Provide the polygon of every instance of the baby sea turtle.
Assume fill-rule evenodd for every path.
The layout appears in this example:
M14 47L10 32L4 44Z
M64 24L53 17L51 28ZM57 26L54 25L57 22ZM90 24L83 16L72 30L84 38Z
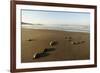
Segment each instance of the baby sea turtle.
M71 44L76 45L84 43L86 41L71 41Z
M33 55L33 59L39 58L45 53L43 52L39 53L34 53Z
M36 59L38 57L38 53L34 53L33 55L33 59Z
M70 36L65 36L65 39L69 41L72 41L72 37Z
M40 51L34 53L33 55L33 59L39 58L40 57L44 54L46 53L47 49L46 48L44 49L40 52Z
M52 46L54 46L58 44L58 42L54 40L55 41L50 41L49 45Z
M80 42L76 41L72 41L71 44L76 45L80 44Z

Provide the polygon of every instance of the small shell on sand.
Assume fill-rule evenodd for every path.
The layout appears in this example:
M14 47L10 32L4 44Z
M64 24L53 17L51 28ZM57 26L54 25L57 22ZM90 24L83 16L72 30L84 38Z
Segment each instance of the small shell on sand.
M28 39L28 41L32 41L32 39Z
M26 40L30 42L31 41L36 41L36 39L30 38Z

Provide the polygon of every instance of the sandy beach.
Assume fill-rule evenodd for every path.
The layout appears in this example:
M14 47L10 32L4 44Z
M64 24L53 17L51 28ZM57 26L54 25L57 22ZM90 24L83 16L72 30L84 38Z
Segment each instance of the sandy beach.
M89 33L82 32L78 32L62 31L53 30L39 29L28 29L22 28L21 33L21 61L22 63L33 62L38 62L53 61L63 61L67 60L65 61L70 60L85 60L90 58L90 46ZM38 58L34 59L33 60L33 55L34 53L39 51L40 52L44 49L46 48L51 50L49 50L45 53L46 54ZM55 46L50 46L49 42L54 40L58 42ZM79 44L72 44L72 40L73 41L79 42L84 41L83 43ZM64 37L70 37L73 39L70 41L68 40Z

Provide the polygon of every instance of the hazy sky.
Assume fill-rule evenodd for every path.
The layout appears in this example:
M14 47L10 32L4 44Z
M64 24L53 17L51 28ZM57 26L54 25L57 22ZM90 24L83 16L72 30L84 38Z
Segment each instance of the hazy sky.
M90 21L90 14L88 13L81 13L83 12L79 13L77 12L73 12L59 11L44 11L40 10L42 11L32 10L22 10L22 22L30 23L37 24L46 24L47 25L52 24L50 25L55 24L66 24L81 25L89 25Z

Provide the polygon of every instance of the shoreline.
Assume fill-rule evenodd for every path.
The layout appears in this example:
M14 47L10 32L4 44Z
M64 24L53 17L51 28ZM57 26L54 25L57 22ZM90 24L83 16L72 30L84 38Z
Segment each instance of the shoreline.
M61 26L62 25L58 26L60 25L56 26L52 26L54 25L47 26L44 24L39 24L41 25L37 24L22 24L21 27L27 29L39 29L52 30L56 30L63 31L67 31L71 32L69 31L74 32L88 32L89 33L90 32L89 27L90 26L82 25L73 25L65 24Z
M74 33L72 32L81 33L88 33L89 34L91 32L83 31L78 31L74 30L76 31L72 30L64 30L52 29L46 29L42 28L44 29L32 28L28 28L24 27L26 28L22 27L22 29L33 30L42 30L55 31L59 31L66 32L70 32Z

